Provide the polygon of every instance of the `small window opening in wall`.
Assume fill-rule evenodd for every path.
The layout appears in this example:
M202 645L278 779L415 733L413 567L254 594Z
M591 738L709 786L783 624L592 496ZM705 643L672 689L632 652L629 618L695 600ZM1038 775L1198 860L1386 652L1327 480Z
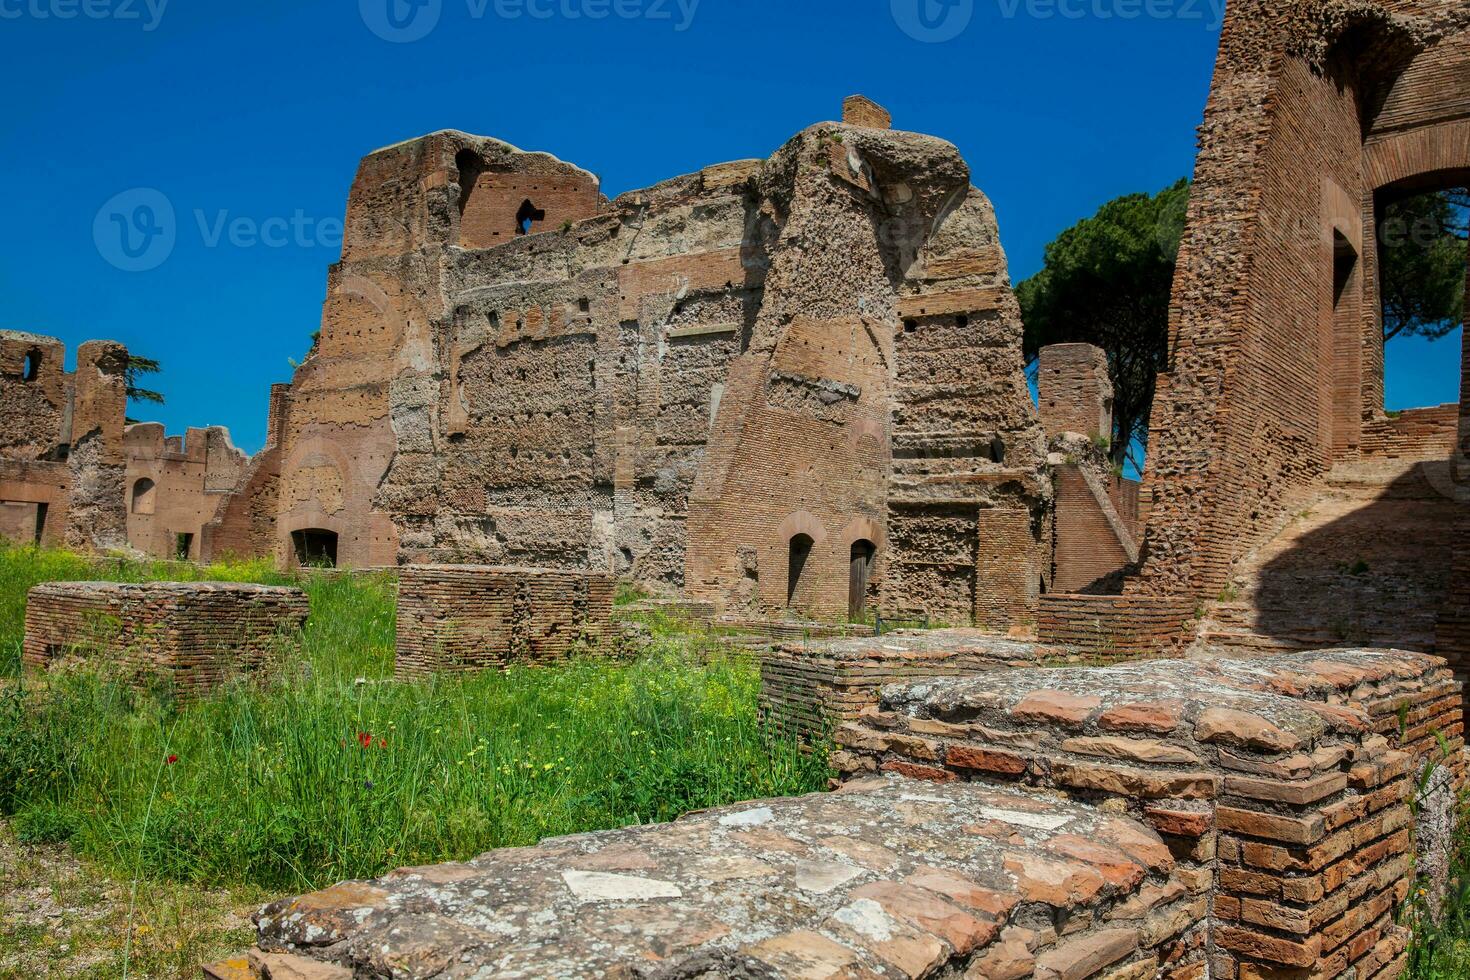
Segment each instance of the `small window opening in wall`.
M909 333L917 332L917 321L912 319L907 319L903 321L903 326L904 332Z
M876 552L876 545L869 540L861 539L853 543L850 550L849 599L849 618L858 618L863 615L866 603L866 596L873 562Z
M531 200L527 199L523 202L516 216L517 235L529 235L535 224L544 221L546 214L544 210L537 209Z
M1333 301L1335 306L1340 303L1356 266L1358 256L1348 239L1340 232L1334 230L1334 270Z
M792 604L797 596L802 576L812 549L814 542L811 537L805 534L796 534L789 541L788 582L788 606Z
M33 349L26 354L24 361L22 377L25 382L35 381L39 374L42 362L42 354L39 350Z
M325 529L307 528L290 533L298 565L310 567L336 567L338 548L338 533Z
M131 512L138 515L151 515L155 513L156 505L156 485L151 479L141 478L133 485L131 497Z
M194 536L192 533L187 533L181 532L176 534L175 549L175 557L180 560L189 560L191 556Z
M959 315L956 320L957 328L964 329L968 327L968 317L964 315Z
M36 513L35 534L34 539L37 546L41 545L45 536L48 511L48 503L38 503L36 507Z

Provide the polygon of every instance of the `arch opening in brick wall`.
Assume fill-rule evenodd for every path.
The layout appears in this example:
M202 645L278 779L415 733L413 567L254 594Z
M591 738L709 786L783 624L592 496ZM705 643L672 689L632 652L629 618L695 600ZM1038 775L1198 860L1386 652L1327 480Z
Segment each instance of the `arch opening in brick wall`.
M29 382L34 381L38 378L43 361L43 354L39 349L33 348L26 353L23 363L22 380Z
M148 478L141 478L133 484L131 495L131 513L138 515L153 515L156 510L156 502L157 490L155 482Z
M868 587L877 550L876 543L865 538L854 541L850 548L849 591L848 611L851 618L860 618L864 613L866 603Z
M809 534L797 533L788 540L788 569L787 602L788 607L795 605L802 583L802 577L806 570L815 542Z
M544 209L538 209L530 199L525 199L519 209L516 216L516 235L527 235L532 233L536 225L545 221L546 213Z
M291 532L291 538L297 564L306 567L337 567L338 537L337 532L321 528L303 528Z

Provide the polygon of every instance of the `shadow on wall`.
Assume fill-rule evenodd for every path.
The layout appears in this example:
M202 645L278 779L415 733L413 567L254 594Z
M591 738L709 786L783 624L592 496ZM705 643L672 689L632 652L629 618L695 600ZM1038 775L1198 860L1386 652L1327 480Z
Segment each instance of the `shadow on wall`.
M1449 461L1393 462L1379 461L1334 470L1329 492L1291 516L1285 529L1244 564L1219 598L1214 621L1204 636L1208 645L1234 652L1261 652L1349 645L1435 652L1438 620L1455 598L1451 595L1457 536L1470 524L1470 507L1454 498L1456 488Z

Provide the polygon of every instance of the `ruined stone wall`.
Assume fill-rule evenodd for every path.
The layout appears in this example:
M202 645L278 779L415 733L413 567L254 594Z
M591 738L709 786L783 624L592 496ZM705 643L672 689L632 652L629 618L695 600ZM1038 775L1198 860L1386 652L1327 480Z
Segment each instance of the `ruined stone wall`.
M1131 566L1138 558L1137 545L1127 524L1116 511L1106 483L1080 464L1070 463L1053 468L1055 502L1053 577L1050 590L1063 593L1084 591Z
M279 545L277 534L281 456L280 448L290 404L290 386L286 384L272 385L269 402L266 445L241 468L232 486L217 497L214 510L201 530L199 538L200 560L211 561L230 556L255 557L275 554Z
M341 565L469 561L609 571L763 616L788 608L830 619L878 603L966 622L978 616L1000 626L1029 615L1049 563L1043 449L1020 365L1019 322L990 208L953 147L937 139L878 128L883 114L860 100L849 108L857 125L826 123L799 134L769 160L722 164L605 202L592 175L554 158L450 131L380 150L363 161L350 198L343 261L332 270L320 339L292 382L276 466L252 465L251 480L220 513L220 541L253 543L250 499L277 494L274 554L289 563L293 530L332 534ZM811 545L799 582L790 587L791 544L801 534ZM888 525L908 525L890 549ZM957 556L929 562L934 544ZM895 438L905 462L891 467Z
M1375 201L1425 180L1443 180L1470 167L1470 105L1462 96L1467 62L1464 32L1470 12L1447 0L1376 4L1251 2L1230 7L1206 116L1171 308L1171 362L1155 400L1147 481L1152 503L1141 589L1206 594L1223 584L1233 562L1273 528L1288 490L1312 483L1332 461L1354 457L1363 449L1363 426L1382 416L1382 352L1377 318Z
M45 671L77 659L116 673L124 680L144 687L162 684L180 695L197 697L232 677L259 671L279 662L304 625L308 614L308 597L298 589L222 583L145 583L71 582L36 585L27 596L23 661L28 670Z
M881 708L838 730L834 765L852 777L883 770L943 783L964 780L1034 787L1113 806L1152 826L1163 838L1195 896L1209 927L1200 936L1213 976L1251 978L1299 970L1314 976L1392 977L1401 970L1407 932L1394 918L1416 877L1413 800L1418 792L1418 867L1432 886L1443 886L1458 788L1464 779L1458 684L1440 660L1399 652L1331 651L1251 661L1166 661L1111 668L1007 672L884 690ZM1433 772L1421 787L1418 774Z
M0 457L16 460L58 459L57 448L70 441L70 378L65 369L65 347L53 338L12 331L0 331Z
M546 663L566 659L576 648L595 648L610 630L615 581L605 574L529 568L499 568L491 566L408 566L403 569L399 579L395 676L403 679L443 672L472 671L518 663Z
M231 444L228 430L220 427L190 428L182 439L166 437L163 425L154 422L131 425L125 430L127 530L128 543L135 549L160 558L202 558L203 526L214 518L224 494L236 487L247 464L247 457Z
M805 642L787 642L761 656L760 718L763 724L775 731L808 739L826 739L839 725L878 705L878 691L887 685L918 683L927 678L967 676L985 671L1037 666L1048 651L1034 644L1002 639L982 630L963 628L886 633L878 637Z

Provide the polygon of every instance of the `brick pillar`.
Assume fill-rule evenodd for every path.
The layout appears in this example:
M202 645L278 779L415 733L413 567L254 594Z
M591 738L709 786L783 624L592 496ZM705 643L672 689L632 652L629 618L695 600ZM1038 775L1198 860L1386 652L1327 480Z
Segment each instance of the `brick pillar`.
M1450 590L1439 616L1436 637L1436 653L1447 658L1459 679L1470 679L1470 317L1462 322L1460 413L1457 447L1451 459L1452 477L1448 484L1460 504L1451 533L1454 542ZM1467 297L1470 297L1470 256L1467 256ZM1470 720L1470 702L1466 703L1466 717Z
M1113 391L1108 371L1107 357L1103 350L1090 344L1070 343L1046 346L1038 354L1038 384L1040 413L1048 440L1068 431L1091 437L1112 435L1112 405Z

